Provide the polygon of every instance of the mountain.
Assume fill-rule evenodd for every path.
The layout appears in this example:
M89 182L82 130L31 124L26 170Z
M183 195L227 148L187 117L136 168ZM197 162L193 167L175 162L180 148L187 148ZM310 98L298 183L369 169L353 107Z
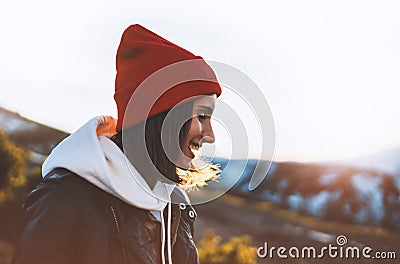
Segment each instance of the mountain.
M347 160L343 160L328 162L327 164L356 167L369 169L373 169L394 175L400 175L400 148L394 149L383 151L373 154L364 156L357 158Z
M218 159L213 160L221 164L222 172L219 182L210 184L214 188L225 188L233 185L229 192L235 195L258 201L268 201L282 208L321 219L361 225L365 225L400 230L400 175L389 174L377 169L370 169L346 165L285 162L275 162L261 184L253 191L249 191L249 182L258 161L254 161ZM225 169L229 165L233 170Z
M68 135L68 133L39 123L19 115L19 114L0 107L0 129L3 129L8 135L10 139L18 145L26 148L33 152L35 157L38 155L48 155L55 146Z

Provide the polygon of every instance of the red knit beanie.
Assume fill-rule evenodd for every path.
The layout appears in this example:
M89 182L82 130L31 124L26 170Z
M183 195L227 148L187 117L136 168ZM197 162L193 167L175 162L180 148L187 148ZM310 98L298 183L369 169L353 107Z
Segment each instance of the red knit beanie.
M114 97L118 110L117 132L134 125L152 116L172 108L181 101L199 95L221 95L221 88L211 67L200 57L174 44L138 24L129 26L123 33L117 53L116 61L117 73L115 83L115 93ZM129 114L125 115L128 107Z

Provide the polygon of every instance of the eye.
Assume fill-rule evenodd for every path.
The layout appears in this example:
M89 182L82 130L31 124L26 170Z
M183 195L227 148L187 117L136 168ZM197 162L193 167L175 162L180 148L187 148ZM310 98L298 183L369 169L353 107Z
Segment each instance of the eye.
M202 114L198 114L197 116L199 121L202 122L207 118L207 115L203 113Z

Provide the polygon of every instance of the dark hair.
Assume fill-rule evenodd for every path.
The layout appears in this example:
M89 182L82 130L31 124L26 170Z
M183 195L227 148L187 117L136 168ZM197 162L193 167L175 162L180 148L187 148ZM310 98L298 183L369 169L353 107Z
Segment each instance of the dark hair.
M153 165L163 176L172 181L178 183L179 179L176 173L176 165L174 164L180 152L184 148L183 144L187 136L191 123L191 118L193 114L193 102L190 101L172 108L174 110L167 110L149 118L143 122L119 132L111 138L125 154L129 160L150 185L154 184L156 179L151 177L155 175ZM171 161L166 154L165 149L172 150L172 154L168 151ZM176 149L177 137L180 149ZM163 132L162 136L162 128L164 124ZM151 159L152 164L149 163Z

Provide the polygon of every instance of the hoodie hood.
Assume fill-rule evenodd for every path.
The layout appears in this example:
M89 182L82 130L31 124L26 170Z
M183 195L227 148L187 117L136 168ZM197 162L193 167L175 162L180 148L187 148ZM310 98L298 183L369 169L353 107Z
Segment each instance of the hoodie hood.
M116 120L108 116L99 116L92 119L79 129L61 142L51 153L42 166L42 175L43 177L56 168L64 168L71 171L105 191L136 207L153 211L163 211L166 206L170 201L170 196L176 185L169 184L158 181L152 189L129 161L120 149L110 138L115 132Z

